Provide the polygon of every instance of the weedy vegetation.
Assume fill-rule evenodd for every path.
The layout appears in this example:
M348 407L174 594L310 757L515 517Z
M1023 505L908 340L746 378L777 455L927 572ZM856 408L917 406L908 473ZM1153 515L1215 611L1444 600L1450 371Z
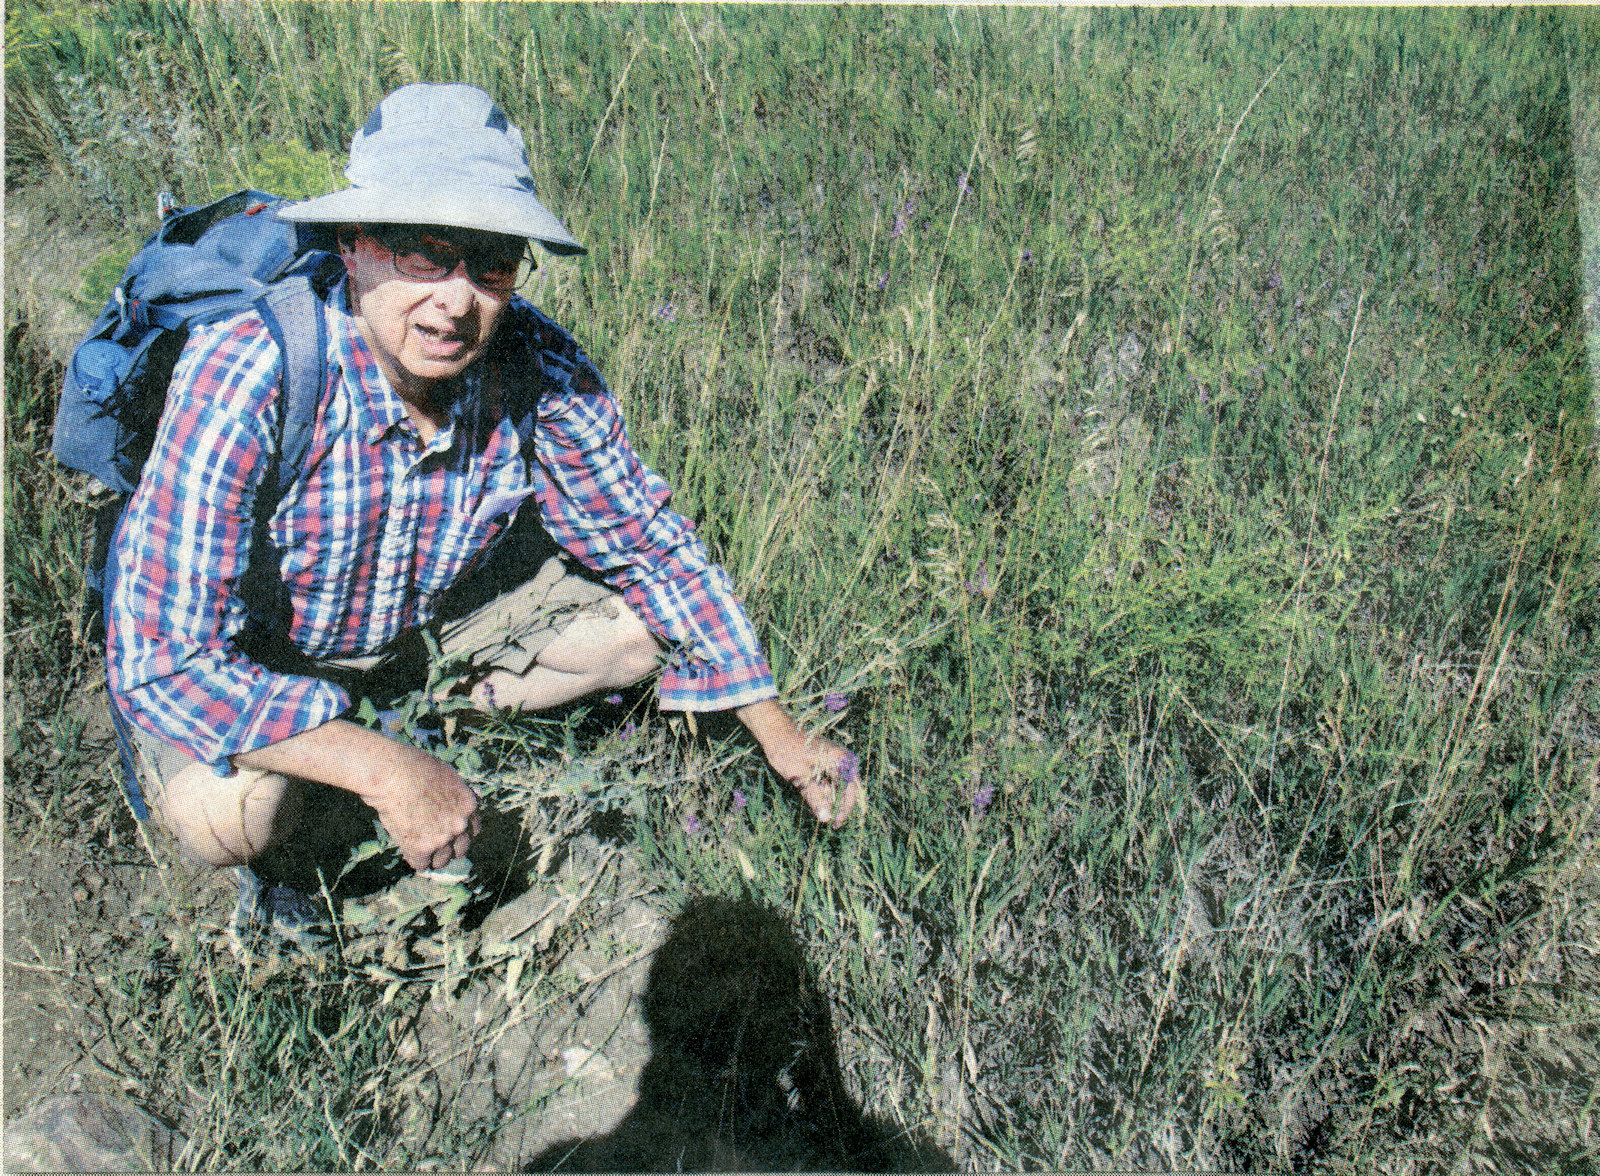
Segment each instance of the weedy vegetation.
M491 90L528 134L541 194L593 252L539 269L526 293L583 340L625 405L634 439L742 585L788 698L860 754L867 811L840 834L818 833L740 741L639 708L623 727L596 708L457 745L501 773L578 771L670 908L692 893L750 893L790 913L833 1003L845 1073L870 1110L937 1139L967 1167L1571 1171L1600 1157L1600 929L1595 412L1584 349L1568 73L1600 44L1593 13L1557 10L1095 10L384 4L52 4L22 0L6 12L6 821L14 845L84 841L113 857L139 851L81 697L102 671L76 625L85 495L46 455L56 383L73 338L151 225L156 189L193 204L248 184L292 196L332 189L352 130L386 90L409 80L467 80ZM466 1119L425 1065L389 1048L438 977L392 986L338 971L248 981L171 907L144 932L111 925L63 965L63 981L99 993L122 1088L150 1107L189 1115L187 1164L275 1169L466 1164L483 1155L492 1124ZM507 986L562 983L530 956ZM239 1128L271 1114L273 1138Z

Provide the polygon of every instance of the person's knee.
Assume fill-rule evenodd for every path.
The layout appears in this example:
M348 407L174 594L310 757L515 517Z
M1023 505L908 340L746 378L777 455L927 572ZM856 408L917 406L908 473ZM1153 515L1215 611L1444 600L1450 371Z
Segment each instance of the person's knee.
M581 680L583 691L631 685L649 674L656 666L660 647L644 622L622 600L613 598L579 615L537 657L537 665L551 671L572 676L575 682Z
M471 700L480 710L539 710L569 702L590 693L633 685L653 673L659 665L660 645L645 623L619 600L611 600L607 609L595 609L577 617L552 643L540 652L534 665L520 676L503 669L490 669L472 688Z
M653 673L659 667L661 647L648 627L630 610L619 617L609 657L611 686L620 687L633 685Z
M215 867L241 866L268 848L283 842L298 825L303 802L299 783L276 773L239 769L232 777L220 778L204 765L194 764L178 773L165 785L159 817L187 854Z

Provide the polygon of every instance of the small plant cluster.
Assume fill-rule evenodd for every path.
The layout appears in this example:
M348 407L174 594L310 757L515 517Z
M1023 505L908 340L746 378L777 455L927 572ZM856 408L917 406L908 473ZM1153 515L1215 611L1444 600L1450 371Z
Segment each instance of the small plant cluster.
M790 916L834 1005L843 1074L868 1111L930 1138L968 1167L1545 1171L1595 1162L1600 687L1595 404L1584 351L1569 74L1599 42L1591 12L467 6L265 4L7 7L7 184L38 230L105 243L95 282L116 272L157 188L192 204L240 186L330 188L351 130L401 80L467 80L493 91L527 133L541 194L593 252L537 271L525 293L575 332L614 386L640 449L738 582L767 641L782 693L855 753L867 803L842 833L819 831L747 747L706 718L659 716L633 698L598 698L581 718L476 721L416 694L390 722L443 748L505 811L525 813L534 861L598 812L670 910L697 894L747 895ZM397 957L377 938L352 951L357 971L242 977L222 961L120 941L77 972L163 987L109 1000L128 1090L159 1110L175 1073L202 1115L193 1156L260 1167L377 1166L486 1155L486 1131L384 1051L440 977L487 973L538 1001L560 989L563 925L495 945L417 915L443 954ZM70 838L111 786L76 699L98 670L73 623L87 504L43 457L60 362L47 296L30 287L7 329L7 824ZM241 1116L271 1102L286 1142L227 1152ZM31 254L7 232L8 285Z
M135 902L123 929L91 934L88 953L67 952L63 998L78 1009L98 1068L180 1131L177 1164L190 1171L229 1167L311 1170L462 1168L493 1154L500 1124L536 1115L563 1084L533 1043L561 1009L583 1008L615 968L573 966L603 944L623 953L639 949L615 928L617 909L638 891L622 884L615 847L593 852L591 830L636 801L668 759L665 727L596 739L581 735L584 714L529 727L488 720L473 736L472 760L494 764L469 774L497 828L476 842L471 870L452 881L400 871L393 843L375 823L375 838L353 847L341 873L322 880L337 916L327 941L295 948L266 936L240 940L214 890L165 847L151 850L160 876ZM288 1117L287 1128L267 1137L254 1128L269 1110ZM402 729L449 754L427 725ZM463 1016L485 1032L461 1042ZM523 1041L509 1057L502 1041Z

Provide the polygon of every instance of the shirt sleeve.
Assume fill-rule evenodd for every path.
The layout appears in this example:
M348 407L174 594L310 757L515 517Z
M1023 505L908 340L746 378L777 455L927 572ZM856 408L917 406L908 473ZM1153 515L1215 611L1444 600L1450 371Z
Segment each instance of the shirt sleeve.
M113 583L106 606L108 679L114 701L134 722L204 762L220 766L232 755L257 749L321 725L347 710L351 700L343 690L317 678L272 673L242 654L233 644L248 616L238 588L248 567L258 491L275 451L280 352L258 316L247 315L195 330L177 364L152 452L121 521L110 557Z
M621 411L591 361L573 344L559 351L547 346L540 349L548 386L540 402L536 440L538 499L546 528L557 543L607 579L655 633L676 647L658 683L660 705L665 710L721 711L777 696L771 669L728 573L714 562L688 520L669 508L670 488L640 461L628 441Z

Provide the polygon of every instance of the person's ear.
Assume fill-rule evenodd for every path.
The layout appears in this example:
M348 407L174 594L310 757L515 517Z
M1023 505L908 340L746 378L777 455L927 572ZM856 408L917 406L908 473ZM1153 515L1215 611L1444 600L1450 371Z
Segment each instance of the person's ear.
M340 258L348 274L353 275L355 264L355 245L359 229L353 225L341 225L337 231L337 242Z

